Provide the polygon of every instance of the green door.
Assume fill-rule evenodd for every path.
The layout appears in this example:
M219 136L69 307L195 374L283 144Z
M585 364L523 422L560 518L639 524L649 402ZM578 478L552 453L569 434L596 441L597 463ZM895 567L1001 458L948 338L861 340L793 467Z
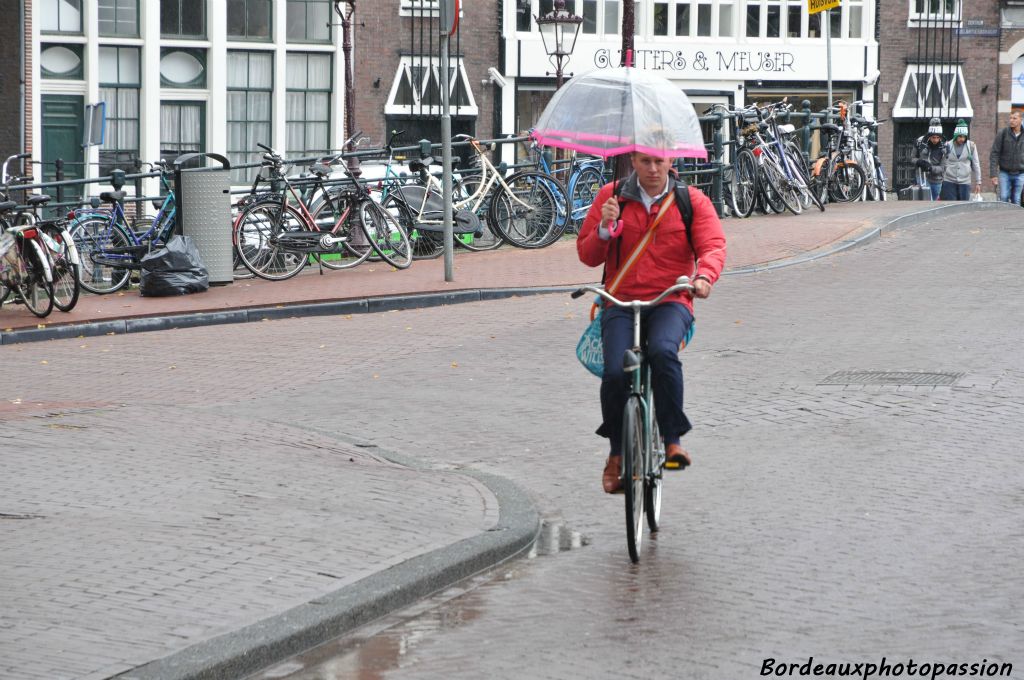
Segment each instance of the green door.
M66 95L43 95L41 99L42 109L42 157L44 172L44 180L53 180L55 176L54 162L58 159L63 159L65 179L79 179L85 176L83 161L83 125L84 101L82 96Z

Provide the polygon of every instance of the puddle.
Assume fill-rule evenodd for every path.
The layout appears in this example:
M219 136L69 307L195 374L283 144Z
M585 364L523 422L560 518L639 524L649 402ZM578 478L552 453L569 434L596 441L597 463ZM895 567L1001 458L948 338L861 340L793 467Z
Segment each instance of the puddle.
M403 610L250 676L250 680L378 680L387 672L401 668L410 653L439 634L465 626L481 616L486 609L487 591L519 577L527 562L513 561L460 583ZM589 545L589 538L556 520L544 520L537 540L526 555L527 560L552 555Z
M548 520L543 520L539 536L527 555L528 560L540 556L548 556L589 545L589 538L580 533L569 528L564 523Z

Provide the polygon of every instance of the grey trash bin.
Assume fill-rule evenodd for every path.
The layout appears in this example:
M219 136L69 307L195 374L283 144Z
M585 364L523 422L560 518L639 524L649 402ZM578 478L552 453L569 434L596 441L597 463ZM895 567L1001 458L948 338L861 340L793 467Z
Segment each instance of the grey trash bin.
M175 191L178 231L192 238L208 271L210 284L227 284L233 281L233 250L231 224L230 163L226 157L213 153L188 153L174 159ZM208 158L218 161L222 167L187 168L182 166L199 158Z

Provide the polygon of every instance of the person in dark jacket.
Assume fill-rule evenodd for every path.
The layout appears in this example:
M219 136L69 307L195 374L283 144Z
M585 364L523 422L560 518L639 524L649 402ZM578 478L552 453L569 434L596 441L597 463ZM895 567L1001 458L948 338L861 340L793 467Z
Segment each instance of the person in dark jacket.
M998 132L994 138L990 158L990 174L993 185L999 188L999 200L1020 205L1022 190L1024 186L1024 134L1022 134L1022 120L1020 111L1012 111L1009 116L1009 125Z
M680 437L692 428L683 408L683 373L678 351L693 320L693 297L707 299L724 266L726 251L725 235L713 204L701 190L687 186L692 207L691 244L679 209L673 202L677 180L670 175L672 159L638 152L632 155L633 174L621 182L619 197L613 195L614 184L607 184L599 191L583 223L577 242L579 261L591 267L605 265L606 282L614 281L621 270L626 270L614 294L620 301L650 300L674 284L679 275L690 276L694 287L693 296L682 291L644 312L642 317L648 357L651 363L656 417L665 443L666 469L682 469L691 463L690 455L680 446ZM629 391L623 365L623 354L633 342L632 310L611 306L603 310L601 320L604 355L604 371L600 392L603 422L596 434L610 439L610 452L601 481L606 494L621 490L622 416ZM665 214L655 228L649 243L629 269L625 264L664 208Z
M931 190L931 199L935 201L939 200L943 180L946 150L943 138L941 123L938 118L931 118L927 135L923 140L919 140L916 164L924 173L926 181Z

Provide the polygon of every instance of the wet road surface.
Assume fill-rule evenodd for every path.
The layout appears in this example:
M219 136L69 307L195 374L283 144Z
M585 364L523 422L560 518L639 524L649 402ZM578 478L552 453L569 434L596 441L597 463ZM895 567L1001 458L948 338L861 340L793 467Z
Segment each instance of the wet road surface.
M557 296L358 319L357 337L369 333L404 348L366 388L331 401L331 408L355 415L361 404L389 400L406 408L348 418L350 431L379 437L401 452L444 468L474 467L506 476L532 491L550 524L579 535L570 549L509 564L471 584L257 677L302 680L337 678L759 678L764 662L881 663L1017 662L1024 638L1018 558L1024 545L1024 476L1018 462L1024 423L1024 361L1019 351L1024 288L1015 271L1024 231L1001 214L946 219L890 234L874 244L835 257L767 274L727 278L699 308L696 339L684 352L688 409L697 426L688 439L696 465L667 479L662 531L646 544L639 566L626 556L621 497L605 497L598 486L604 451L595 436L597 384L569 354L582 327L586 305ZM317 416L315 400L291 400L303 419Z

